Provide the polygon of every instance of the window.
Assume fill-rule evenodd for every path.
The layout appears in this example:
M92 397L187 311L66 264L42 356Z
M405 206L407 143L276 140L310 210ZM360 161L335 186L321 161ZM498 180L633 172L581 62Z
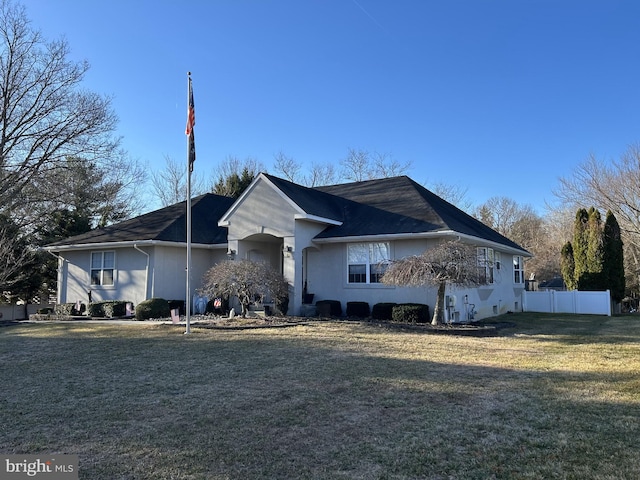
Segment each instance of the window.
M348 277L348 283L379 283L381 278L385 271L387 263L390 259L390 253L389 244L385 242L379 243L368 243L348 244L347 249Z
M513 256L514 279L514 283L519 284L524 283L524 269L523 260L521 256Z
M480 283L490 284L494 284L494 269L496 262L495 253L493 249L484 247L477 247L477 254L478 276Z
M105 252L91 252L91 285L95 285L114 286L115 259L115 252L111 251Z

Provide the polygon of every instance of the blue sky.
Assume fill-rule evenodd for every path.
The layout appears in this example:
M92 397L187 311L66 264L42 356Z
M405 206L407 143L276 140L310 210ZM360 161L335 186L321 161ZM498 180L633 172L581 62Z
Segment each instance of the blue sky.
M545 201L552 201L558 177L568 175L591 154L608 163L640 139L640 2L632 0L198 0L187 2L163 0L24 0L28 15L48 38L67 37L74 58L88 60L92 66L84 84L88 89L112 96L124 149L153 169L163 169L165 155L186 163L185 137L187 72L192 71L196 109L196 170L205 177L228 156L256 158L269 169L278 151L305 164L341 161L351 148L389 154L401 162L412 161L411 177L428 186L439 182L467 189L467 199L477 205L493 196L505 196L543 211Z

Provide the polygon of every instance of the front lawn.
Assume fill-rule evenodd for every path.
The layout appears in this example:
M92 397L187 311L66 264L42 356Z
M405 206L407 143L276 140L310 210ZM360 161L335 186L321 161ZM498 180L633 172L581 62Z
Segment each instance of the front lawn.
M624 479L640 478L640 317L566 316L518 313L497 319L516 324L492 337L471 337L398 330L365 323L326 321L286 328L226 331L194 328L192 335L183 335L184 328L156 324L124 325L70 323L24 324L0 328L0 453L79 454L81 479L445 479L531 478Z

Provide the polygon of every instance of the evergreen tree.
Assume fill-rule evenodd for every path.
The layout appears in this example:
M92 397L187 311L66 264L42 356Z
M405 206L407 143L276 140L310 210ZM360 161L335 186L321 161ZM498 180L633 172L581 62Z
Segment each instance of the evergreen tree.
M611 211L607 212L606 221L603 227L600 212L592 206L588 211L582 208L577 211L574 226L573 242L569 242L563 246L561 253L561 266L563 278L568 289L575 289L589 291L595 291L610 290L612 299L618 302L623 298L625 290L624 259L620 228L615 217Z
M603 275L603 236L601 216L599 211L592 206L587 212L587 221L583 232L583 237L586 241L586 250L584 256L584 267L578 276L576 276L577 286L579 290L591 291L606 290L608 286Z
M572 247L574 266L572 283L575 289L579 289L579 280L584 273L588 270L587 263L588 240L587 227L589 220L589 214L587 210L582 208L577 211L574 223L574 232L573 236Z
M238 198L242 193L251 183L257 174L246 167L244 167L241 173L234 172L225 177L220 176L214 187L213 192L219 195L230 196L228 197Z
M577 286L575 280L575 262L574 258L573 249L571 242L567 242L562 248L561 253L561 271L564 282L568 290L575 290Z
M608 289L610 290L612 299L617 302L621 301L625 293L625 278L623 246L620 227L613 213L609 210L606 215L603 233L603 276Z

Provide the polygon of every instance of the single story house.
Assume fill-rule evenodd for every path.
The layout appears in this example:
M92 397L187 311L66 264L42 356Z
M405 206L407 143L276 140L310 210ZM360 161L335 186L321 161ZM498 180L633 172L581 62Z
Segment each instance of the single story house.
M303 307L303 291L314 295L315 300L340 300L344 312L348 301L366 301L372 306L379 302L416 302L435 306L436 288L392 287L381 283L382 262L421 253L443 239L456 239L477 246L479 274L486 278L488 284L474 288L450 287L447 315L453 321L483 318L521 309L524 287L524 259L531 256L526 250L441 198L406 176L310 188L261 172L237 200L208 193L192 200L192 286L197 289L206 270L217 262L240 259L268 262L282 272L290 284L289 315L299 315ZM184 299L186 295L186 201L129 220L48 245L45 249L58 257L58 303L87 301L89 290L93 300L123 300L137 303L148 298Z

